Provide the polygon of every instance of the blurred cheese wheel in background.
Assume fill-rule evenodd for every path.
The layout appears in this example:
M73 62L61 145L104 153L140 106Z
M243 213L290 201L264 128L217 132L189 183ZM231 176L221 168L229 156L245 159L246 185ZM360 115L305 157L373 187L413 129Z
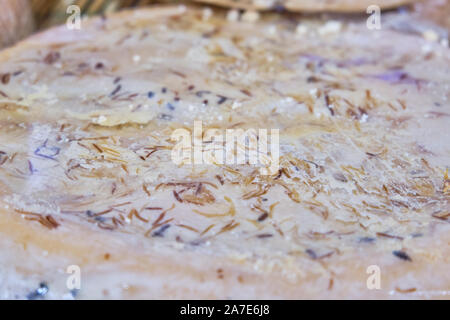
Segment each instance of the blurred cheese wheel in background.
M207 3L224 7L226 7L247 10L259 10L263 11L275 9L279 11L285 10L295 12L306 12L310 13L325 12L358 13L365 13L368 7L372 5L376 5L384 10L393 9L413 3L418 0L193 0L202 3Z
M0 47L8 46L30 34L33 30L34 26L31 8L29 0L0 0Z

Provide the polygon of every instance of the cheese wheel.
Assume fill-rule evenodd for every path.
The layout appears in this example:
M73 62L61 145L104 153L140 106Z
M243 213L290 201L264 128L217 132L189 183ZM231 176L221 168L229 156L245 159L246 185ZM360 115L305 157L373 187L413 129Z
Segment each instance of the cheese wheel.
M64 25L36 35L0 53L0 290L1 298L56 299L173 298L207 299L394 298L410 299L433 298L448 299L450 287L449 161L450 157L449 70L450 50L438 40L392 27L388 22L400 14L387 15L380 30L367 28L366 20L351 16L330 21L294 14L289 17L275 13L249 17L231 15L225 10L184 6L163 6L150 9L129 10L82 21L81 30L70 30ZM257 157L237 158L243 149ZM219 149L228 157L211 156Z

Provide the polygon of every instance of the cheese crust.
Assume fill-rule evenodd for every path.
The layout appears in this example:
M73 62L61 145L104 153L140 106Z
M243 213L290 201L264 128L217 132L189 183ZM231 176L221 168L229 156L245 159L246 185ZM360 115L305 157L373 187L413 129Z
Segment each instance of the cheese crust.
M166 6L117 13L103 18L84 20L81 30L69 30L66 26L50 29L0 53L0 234L0 298L95 298L286 299L433 298L448 299L450 290L449 259L449 187L449 49L438 42L388 27L369 31L365 19L348 18L332 21L265 14L257 21L229 21L225 11L181 6ZM205 129L280 129L280 166L275 175L261 175L254 165L175 164L170 156L175 144L170 138L175 129L192 130L195 121L201 121ZM75 292L67 284L69 266L78 266L81 271L81 289ZM45 294L32 294L41 282L46 284ZM373 288L377 276L379 271L380 288Z

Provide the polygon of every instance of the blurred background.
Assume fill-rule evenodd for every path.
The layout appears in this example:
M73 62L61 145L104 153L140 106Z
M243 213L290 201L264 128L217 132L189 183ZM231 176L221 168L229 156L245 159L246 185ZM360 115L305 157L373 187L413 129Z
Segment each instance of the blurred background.
M82 0L0 0L0 43L0 48L12 45L19 40L38 30L44 29L55 25L64 23L68 16L66 12L68 6L73 5L78 5L83 15L91 16L90 15L110 13L125 8L155 5L153 4L189 2L188 0ZM407 10L417 18L433 22L446 30L450 30L450 0L418 0L416 3L400 10Z
M82 0L0 0L0 40L0 48L8 46L34 32L35 31L65 22L68 16L66 12L69 5L78 5L83 15L88 15L103 14L116 11L125 8L144 6L158 3L173 2L177 0Z

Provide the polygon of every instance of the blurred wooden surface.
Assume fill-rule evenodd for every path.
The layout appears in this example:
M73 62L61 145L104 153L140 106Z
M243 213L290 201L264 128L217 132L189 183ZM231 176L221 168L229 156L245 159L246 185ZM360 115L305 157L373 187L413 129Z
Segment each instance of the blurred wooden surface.
M112 12L122 8L144 6L154 3L169 2L175 2L177 1L165 0L31 0L34 13L39 27L46 27L57 24L63 23L67 17L66 10L69 5L75 5L79 6L82 14L85 15L92 15Z
M29 1L30 0L0 0L0 48L10 45L30 34L34 29L34 22Z
M442 27L447 29L447 31L450 31L450 0L422 0L413 6L413 14L425 20L431 21Z

